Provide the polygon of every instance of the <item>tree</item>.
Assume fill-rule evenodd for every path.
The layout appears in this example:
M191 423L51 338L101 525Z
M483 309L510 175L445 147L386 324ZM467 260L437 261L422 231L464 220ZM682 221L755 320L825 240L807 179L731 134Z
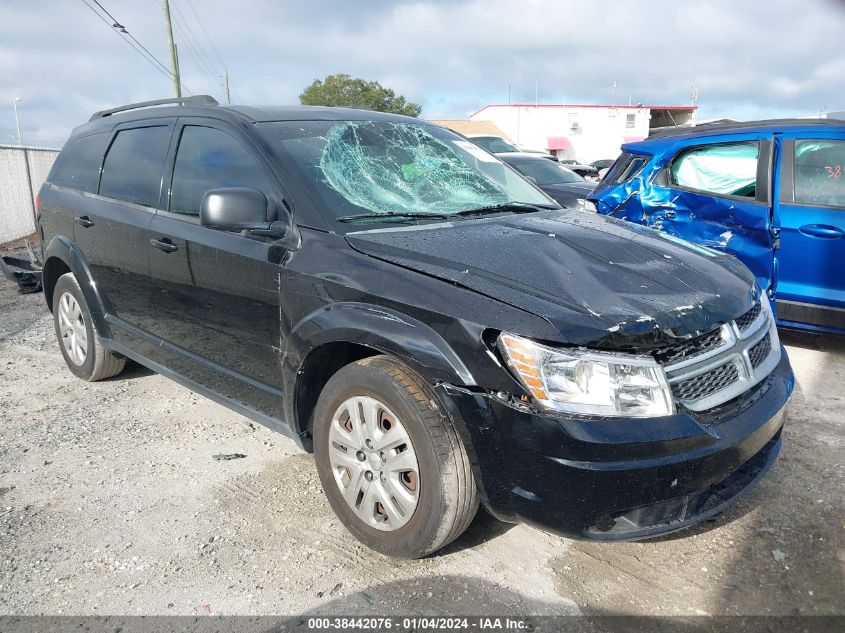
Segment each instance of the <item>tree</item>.
M328 75L324 80L317 79L300 94L300 104L309 105L363 107L382 112L387 112L415 117L421 113L421 105L409 102L401 95L397 96L392 89L383 87L376 81L368 81L361 79L353 78L346 74Z

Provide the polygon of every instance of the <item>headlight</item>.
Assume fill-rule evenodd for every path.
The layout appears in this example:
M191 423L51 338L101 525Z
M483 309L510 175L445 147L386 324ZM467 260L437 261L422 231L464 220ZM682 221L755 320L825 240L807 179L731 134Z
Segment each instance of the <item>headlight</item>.
M674 403L664 372L655 360L649 357L577 350L560 351L508 333L502 333L498 340L509 365L529 392L542 406L554 410L580 414L632 417L654 417L674 414Z
M595 204L591 201L583 198L578 198L576 202L580 210L591 212L597 212L597 208Z

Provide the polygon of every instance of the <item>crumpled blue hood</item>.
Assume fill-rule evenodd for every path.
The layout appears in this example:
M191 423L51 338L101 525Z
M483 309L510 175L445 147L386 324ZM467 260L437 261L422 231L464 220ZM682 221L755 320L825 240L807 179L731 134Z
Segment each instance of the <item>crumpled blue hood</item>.
M561 341L618 348L647 346L696 335L742 314L752 306L756 291L752 275L735 258L667 239L650 230L582 211L557 211L356 232L346 235L351 247L375 257L463 286L546 319L561 332Z

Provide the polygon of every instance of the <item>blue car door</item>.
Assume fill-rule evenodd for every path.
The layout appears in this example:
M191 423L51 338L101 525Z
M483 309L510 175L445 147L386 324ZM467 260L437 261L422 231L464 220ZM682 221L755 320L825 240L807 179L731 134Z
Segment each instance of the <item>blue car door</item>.
M845 329L845 139L841 132L821 131L817 132L784 132L780 144L779 178L776 200L775 217L781 228L781 249L779 253L777 300L778 318L783 322L795 322L826 328Z
M774 268L775 231L773 227L770 189L772 152L771 136L750 136L741 138L712 137L676 151L648 186L640 190L638 204L629 206L642 207L642 223L688 241L733 254L749 267L763 289L768 290L773 286Z

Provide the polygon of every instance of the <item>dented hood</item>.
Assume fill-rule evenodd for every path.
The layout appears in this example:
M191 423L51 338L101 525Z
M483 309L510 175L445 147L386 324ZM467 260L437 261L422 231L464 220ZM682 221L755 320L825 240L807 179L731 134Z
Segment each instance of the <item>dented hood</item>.
M352 247L366 254L456 284L547 319L561 334L561 342L607 347L635 349L693 336L740 315L752 306L756 290L752 275L735 258L663 237L654 231L581 211L556 211L405 227L384 228L349 233L346 237Z

